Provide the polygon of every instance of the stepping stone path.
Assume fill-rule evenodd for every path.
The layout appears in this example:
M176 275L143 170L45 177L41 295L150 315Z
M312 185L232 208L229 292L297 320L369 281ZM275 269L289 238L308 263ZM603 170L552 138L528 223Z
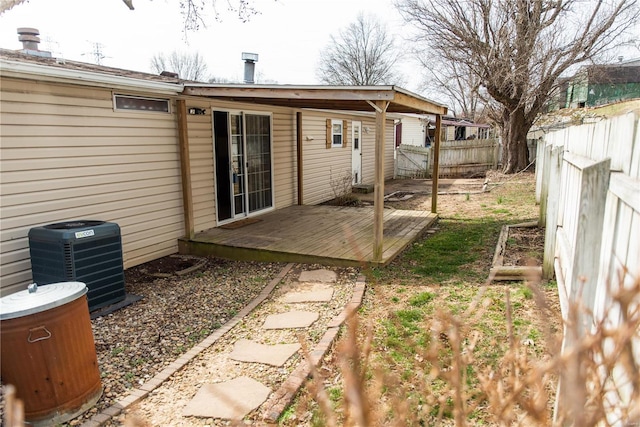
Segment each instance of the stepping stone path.
M193 399L186 406L183 411L183 415L187 416L210 417L229 419L240 419L253 410L260 406L266 399L271 391L270 389L259 382L247 377L239 377L232 380L221 383L213 384L204 384Z
M251 378L242 376L232 380L213 384L204 384L183 410L183 415L231 420L240 420L264 403L271 393L271 389ZM330 270L321 269L310 271L303 271L291 290L281 297L282 303L329 302L333 295L333 284L337 281L337 274ZM238 339L228 357L241 362L266 364L276 366L281 366L301 348L299 343L268 345L245 339ZM287 329L308 327L319 318L319 313L306 311L293 310L291 311L267 316L263 325L263 329Z
M330 301L333 295L334 290L332 286L324 283L301 283L296 291L289 292L283 296L282 301L286 303L319 302Z
M234 360L245 362L250 362L261 363L279 367L283 366L287 360L301 348L301 344L292 344L264 345L250 340L242 339L236 342L233 350L229 357Z
M304 328L309 326L315 322L319 318L319 313L315 312L297 311L290 311L285 313L269 315L266 319L263 326L264 329L277 329L300 328Z

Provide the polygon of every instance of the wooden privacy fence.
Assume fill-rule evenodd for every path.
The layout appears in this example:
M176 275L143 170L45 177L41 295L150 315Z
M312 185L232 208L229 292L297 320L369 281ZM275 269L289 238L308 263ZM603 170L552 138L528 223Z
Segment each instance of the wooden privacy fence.
M538 144L536 172L537 176L536 195L540 204L540 223L545 226L545 242L543 273L546 278L556 277L563 318L567 319L570 304L580 304L585 308L579 330L583 334L598 322L606 321L612 326L621 325L620 311L610 310L612 292L616 292L621 286L631 286L640 275L640 136L638 111L593 123L573 126L547 134L544 143ZM623 383L629 379L620 374L614 381L616 390L612 406L626 404ZM640 362L640 341L635 344L635 359ZM628 272L620 284L619 275L624 267ZM564 348L572 346L565 338ZM610 417L615 417L616 411L612 409Z
M496 169L501 155L501 148L498 139L478 139L474 140L465 140L445 141L441 142L440 151L439 177L457 177L481 174L488 170ZM428 178L432 176L433 166L433 147L422 147L403 144L399 146L396 153L395 176L399 178Z

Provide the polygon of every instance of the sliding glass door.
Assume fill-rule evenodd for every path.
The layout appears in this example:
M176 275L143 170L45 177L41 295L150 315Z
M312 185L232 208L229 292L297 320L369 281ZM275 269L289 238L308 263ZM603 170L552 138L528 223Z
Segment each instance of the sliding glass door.
M214 127L214 150L216 173L216 197L218 222L227 222L273 207L271 131L271 116L262 114L234 113L219 111L214 111L213 115Z

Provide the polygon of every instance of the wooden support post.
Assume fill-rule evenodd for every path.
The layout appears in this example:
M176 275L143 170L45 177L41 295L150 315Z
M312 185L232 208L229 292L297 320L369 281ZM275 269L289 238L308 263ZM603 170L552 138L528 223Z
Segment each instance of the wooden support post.
M556 235L559 209L560 185L564 146L553 147L549 155L546 155L546 148L544 151L545 160L544 169L549 172L543 178L542 184L546 187L545 196L541 200L541 206L544 199L546 208L545 224L540 224L545 226L545 233L543 263L543 278L550 281L554 275L554 271L556 247ZM543 180L547 180L546 184Z
M437 210L438 182L439 168L440 144L441 140L441 135L442 119L441 115L436 115L436 123L434 139L434 144L432 152L433 156L432 162L433 166L432 175L432 199L431 212L435 214Z
M177 104L178 136L179 138L181 175L183 202L184 220L185 238L191 239L195 236L192 190L191 179L190 160L186 102L184 99L178 99Z
M297 158L297 199L298 205L303 205L303 151L302 118L302 112L296 112L296 130Z
M376 113L375 155L375 174L374 197L374 239L373 258L374 262L379 262L382 260L383 248L383 225L384 195L384 160L386 110L388 106L388 102L384 101L375 101Z

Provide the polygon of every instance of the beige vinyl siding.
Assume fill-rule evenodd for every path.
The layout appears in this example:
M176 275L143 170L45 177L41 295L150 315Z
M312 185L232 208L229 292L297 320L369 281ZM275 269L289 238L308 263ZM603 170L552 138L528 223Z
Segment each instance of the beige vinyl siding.
M276 209L279 209L293 205L297 203L297 180L296 127L296 113L292 110L276 110L273 115L273 146L274 172L273 170L275 198L274 205Z
M425 147L425 133L424 131L425 127L423 123L419 118L415 117L408 116L404 116L402 119L402 129L401 144L416 146Z
M177 252L177 239L183 235L183 215L180 176L180 167L175 114L122 111L114 112L111 90L2 78L0 107L2 127L1 166L1 248L0 259L3 294L21 289L31 280L28 238L28 230L34 227L62 221L86 219L116 222L121 228L125 268Z
M336 195L334 190L340 187L339 183L344 176L352 174L352 121L358 121L362 123L361 147L362 157L362 176L363 184L373 184L375 180L375 115L354 115L335 112L303 111L303 153L304 189L304 204L309 205L318 204L333 199ZM346 133L346 146L327 148L326 139L326 119L346 120L347 126ZM394 137L393 120L389 119L386 122L385 170L385 179L393 178L393 169Z
M303 174L304 204L309 205L321 203L335 197L331 182L337 182L346 174L351 174L351 145L349 140L345 147L333 147L327 148L327 119L343 120L345 117L339 113L326 112L304 111L302 115L303 144ZM347 136L351 131L351 123L348 119L347 128Z
M210 108L204 115L187 115L191 180L192 199L194 214L194 228L196 232L214 227L216 223L214 180L212 120ZM205 101L188 99L186 102L187 108L195 107L207 109L210 105Z
M251 104L215 101L204 101L198 98L186 98L187 107L198 107L206 109L206 114L197 116L188 115L188 131L191 167L191 184L194 214L194 225L195 233L217 226L215 191L213 147L212 111L224 111L272 114L272 142L274 207L277 209L286 207L296 203L297 190L296 183L297 177L295 127L295 110L286 108L262 106Z
M368 127L369 133L363 131L362 152L363 159L362 162L362 170L363 184L369 184L373 185L375 182L375 118L363 119L363 128ZM394 152L395 136L393 120L387 119L385 129L385 145L384 150L385 154L384 159L384 174L385 180L392 179L394 172Z

